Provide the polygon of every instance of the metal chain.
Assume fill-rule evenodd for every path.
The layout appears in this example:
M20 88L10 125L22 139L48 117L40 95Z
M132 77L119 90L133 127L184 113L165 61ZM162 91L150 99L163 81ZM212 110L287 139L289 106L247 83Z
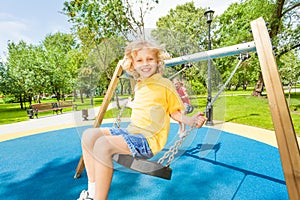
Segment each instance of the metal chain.
M184 133L180 138L180 139L176 141L174 145L172 145L168 151L156 162L162 165L167 158L168 160L166 164L166 165L168 168L173 160L174 160L175 156L178 152L178 150L182 143L189 134L194 130L196 126L194 124L190 129L184 132Z
M121 124L121 118L128 102L126 102L122 107L118 116L115 120L113 124L113 127L116 128L120 128Z
M179 147L180 147L187 136L194 130L196 126L194 124L189 130L185 131L183 135L181 136L179 140L176 141L174 145L172 145L168 151L156 162L162 165L167 158L168 160L166 164L166 165L168 168L173 160L174 160L175 156L178 152ZM121 118L125 109L126 106L128 102L126 102L122 107L118 116L115 120L113 126L115 128L120 128L121 124Z

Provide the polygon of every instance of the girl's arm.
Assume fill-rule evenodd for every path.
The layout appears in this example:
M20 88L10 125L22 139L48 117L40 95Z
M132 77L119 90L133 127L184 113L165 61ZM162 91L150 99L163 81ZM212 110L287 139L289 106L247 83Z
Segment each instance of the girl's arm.
M181 122L191 127L194 125L196 125L196 128L199 128L203 126L207 119L204 115L204 114L205 113L199 112L192 116L187 116L181 112L180 111L176 111L170 115L172 119L174 119L176 121Z

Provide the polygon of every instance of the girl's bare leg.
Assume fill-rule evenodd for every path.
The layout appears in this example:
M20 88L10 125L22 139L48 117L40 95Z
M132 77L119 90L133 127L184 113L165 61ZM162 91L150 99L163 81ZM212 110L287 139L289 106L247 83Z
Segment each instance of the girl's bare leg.
M89 182L95 182L95 165L93 153L94 145L98 138L99 138L106 135L110 135L110 133L108 129L93 128L89 128L91 129L87 129L83 134L82 139L82 152L86 170Z
M112 179L113 172L112 155L115 154L131 154L127 144L122 136L103 136L97 140L94 146L95 166L95 177L96 181L95 200L103 200L107 199L108 194L110 187Z
M113 171L112 156L114 154L131 154L126 142L122 136L111 136L109 130L105 129L93 128L85 131L82 137L82 151L89 182L96 182L95 200L107 199L108 194L112 178Z

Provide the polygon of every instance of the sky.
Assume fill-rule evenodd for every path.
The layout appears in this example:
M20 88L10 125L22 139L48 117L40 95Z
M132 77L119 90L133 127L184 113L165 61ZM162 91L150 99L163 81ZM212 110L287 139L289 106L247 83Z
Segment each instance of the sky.
M28 44L39 45L47 35L57 33L55 32L70 33L71 24L67 22L67 17L61 13L60 13L63 7L64 0L28 0L24 1L16 0L0 0L0 61L5 59L7 55L7 44L9 40L17 43L22 40ZM160 3L157 5L145 19L145 28L155 28L155 24L159 17L167 15L170 9L174 9L177 5L181 5L192 0L159 0ZM193 0L196 7L208 8L209 7L216 12L214 14L222 14L226 10L229 5L235 2L239 2L239 0Z

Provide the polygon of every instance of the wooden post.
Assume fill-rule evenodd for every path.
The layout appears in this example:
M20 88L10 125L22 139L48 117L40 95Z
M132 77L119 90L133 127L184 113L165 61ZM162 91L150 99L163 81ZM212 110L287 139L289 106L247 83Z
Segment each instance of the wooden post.
M104 117L106 111L110 102L117 85L118 81L123 71L119 61L119 63L116 68L109 86L102 103L100 109L99 113L98 114L94 123L94 126L95 128L100 127L101 124Z
M102 123L104 116L109 104L113 94L116 88L119 78L123 71L121 66L121 62L119 62L115 70L111 81L102 103L98 114L95 120L93 127L95 128L100 127L101 123ZM79 178L84 169L84 161L82 155L77 166L75 176L74 174L74 178Z
M290 200L300 200L300 161L299 148L296 137L289 110L284 94L283 89L277 67L275 56L273 55L271 41L266 27L265 22L262 18L260 18L251 22L252 31L261 68L265 85L275 131L284 175Z

